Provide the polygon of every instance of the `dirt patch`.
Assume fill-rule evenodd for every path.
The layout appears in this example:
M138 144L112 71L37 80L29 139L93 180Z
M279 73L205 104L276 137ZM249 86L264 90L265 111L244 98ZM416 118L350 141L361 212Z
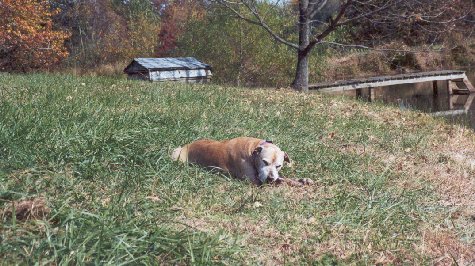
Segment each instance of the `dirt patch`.
M40 197L41 198L36 198L27 200L15 201L11 202L4 212L3 211L3 216L8 217L12 217L12 214L15 213L15 216L18 221L23 221L37 219L43 219L49 215L50 209L47 207L45 199Z

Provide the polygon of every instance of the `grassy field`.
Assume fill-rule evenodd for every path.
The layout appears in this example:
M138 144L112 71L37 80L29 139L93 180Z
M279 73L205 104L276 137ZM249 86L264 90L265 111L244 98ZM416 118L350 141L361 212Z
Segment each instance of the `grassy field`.
M90 77L79 78L67 75L15 75L1 74L0 79L0 263L51 264L123 264L127 263L164 264L317 264L468 264L475 263L475 135L471 130L449 125L424 114L318 94L302 94L286 91L253 90L204 85L165 84ZM291 156L295 166L282 169L288 177L311 178L316 184L308 187L266 186L260 187L171 161L168 155L173 148L200 138L224 139L238 136L249 136L271 139ZM15 215L25 204L29 205L30 215Z

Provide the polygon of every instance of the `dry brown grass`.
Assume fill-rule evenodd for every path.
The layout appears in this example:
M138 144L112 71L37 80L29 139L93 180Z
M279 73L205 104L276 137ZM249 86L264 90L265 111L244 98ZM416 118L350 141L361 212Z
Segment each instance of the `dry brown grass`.
M128 60L119 62L103 64L93 67L72 67L64 69L58 72L77 75L94 76L115 76L113 77L122 76L126 77L123 71L130 62Z
M424 49L422 52L417 52L420 48L409 47L401 43L394 42L377 48L374 50L363 51L346 54L337 54L327 59L325 68L320 77L320 81L339 80L390 74L399 74L409 72L426 71L448 69L464 68L475 63L475 47L472 40L461 40L454 45L448 50L437 51L439 50ZM398 52L401 50L406 50L410 52Z
M475 265L475 247L461 243L453 231L441 229L436 231L430 230L423 232L423 239L421 245L415 247L421 254L425 254L431 258L431 263L434 265Z

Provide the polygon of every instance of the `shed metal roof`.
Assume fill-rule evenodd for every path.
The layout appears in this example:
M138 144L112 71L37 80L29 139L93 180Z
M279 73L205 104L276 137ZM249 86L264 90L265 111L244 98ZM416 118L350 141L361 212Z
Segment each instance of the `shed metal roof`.
M192 57L184 57L180 58L135 58L124 70L126 73L133 69L139 68L143 68L143 70L184 70L207 69L211 69L211 66L203 63Z

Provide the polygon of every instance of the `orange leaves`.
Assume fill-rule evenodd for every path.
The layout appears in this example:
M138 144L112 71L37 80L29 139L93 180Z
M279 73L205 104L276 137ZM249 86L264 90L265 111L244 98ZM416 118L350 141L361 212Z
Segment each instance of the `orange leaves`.
M53 29L52 16L60 11L56 9L51 9L49 2L46 0L3 0L0 6L0 70L17 71L25 71L50 67L68 56L68 52L63 44L71 35L67 32Z
M152 0L119 1L113 0L82 0L80 1L69 1L70 4L64 7L56 22L70 29L73 34L68 43L71 54L67 61L71 65L82 68L101 68L106 65L118 63L122 64L134 57L153 57L158 41L158 34L160 30L160 15Z
M176 1L162 0L160 4L164 6L164 19L163 19L159 35L159 41L158 54L161 56L169 55L177 46L177 41L185 31L185 24L191 20L199 20L205 18L205 9L198 1L188 0L180 0Z

